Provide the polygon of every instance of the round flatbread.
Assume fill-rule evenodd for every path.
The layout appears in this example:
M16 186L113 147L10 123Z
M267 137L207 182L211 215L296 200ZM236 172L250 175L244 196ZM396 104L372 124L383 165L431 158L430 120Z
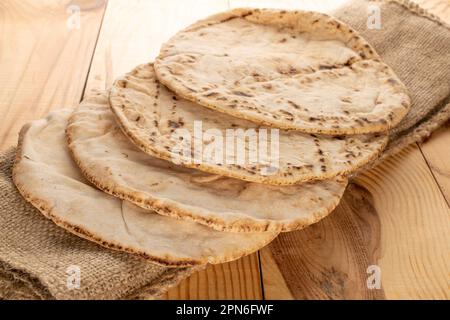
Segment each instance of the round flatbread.
M332 211L337 205L345 190L347 179L343 178L306 183L292 186L274 186L249 182L205 173L201 171L177 166L144 153L132 144L125 136L117 124L111 111L105 93L87 97L74 112L70 118L66 131L70 149L74 159L87 179L103 191L147 209L152 209L161 214L195 221L221 231L251 232L270 231L290 231L302 228L318 221Z
M60 226L82 237L109 248L137 254L161 264L171 266L186 266L210 263L220 263L236 259L257 250L270 242L278 234L273 232L255 233L234 233L220 232L193 222L169 218L141 208L106 194L88 184L71 158L66 144L65 130L70 111L64 110L49 114L47 118L25 125L20 134L18 150L13 172L13 180L22 195L48 218Z
M347 25L327 15L313 12L248 9L237 9L216 15L196 23L177 34L163 45L160 53L155 62L155 68L158 79L179 96L204 106L230 115L275 127L313 133L336 134L351 134L383 132L398 124L410 109L410 100L406 88L391 69L383 62L368 42Z
M121 128L131 141L142 150L150 155L203 171L248 181L276 185L290 185L308 181L329 179L352 172L377 156L387 143L387 136L373 135L357 135L336 137L301 133L296 131L280 131L276 129L260 127L252 122L235 118L206 108L200 108L195 103L179 98L158 82L151 64L138 66L130 73L115 82L110 92L111 107ZM244 133L252 133L257 148L251 148L249 136ZM225 149L222 154L209 152L214 146ZM179 146L188 141L188 154ZM267 151L267 159L260 157L261 151ZM254 161L249 160L255 154L259 157ZM226 138L231 136L235 138L230 143ZM188 135L180 136L179 131ZM275 132L277 139L272 138Z

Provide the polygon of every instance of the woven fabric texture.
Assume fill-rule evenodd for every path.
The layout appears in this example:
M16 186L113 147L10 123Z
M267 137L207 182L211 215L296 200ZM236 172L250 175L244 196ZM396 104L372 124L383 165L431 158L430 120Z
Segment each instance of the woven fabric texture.
M0 299L101 299L154 298L196 270L191 268L165 268L128 254L105 249L93 243L77 237L54 225L29 204L23 200L11 181L11 168L14 155L14 149L0 155ZM412 108L401 124L390 133L390 141L386 150L378 159L368 165L365 170L412 143L419 142L428 137L432 132L447 122L450 116L450 29L448 25L411 2L397 0L375 1L355 0L336 11L334 15L360 32L375 48L385 61L392 67L408 88L412 99ZM377 5L381 14L381 29L368 29L367 24L370 5ZM80 267L80 289L71 289L67 285L70 265Z

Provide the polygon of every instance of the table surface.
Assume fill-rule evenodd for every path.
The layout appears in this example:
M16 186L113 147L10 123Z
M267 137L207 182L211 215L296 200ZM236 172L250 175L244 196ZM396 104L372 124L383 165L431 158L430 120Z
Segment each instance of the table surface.
M450 162L450 130L448 126L437 131L426 143L411 146L374 169L362 175L352 183L340 205L329 217L304 230L282 234L271 244L258 252L231 263L211 266L187 279L164 295L169 299L423 299L449 299L450 293ZM160 45L179 29L202 17L233 7L249 6L307 9L327 12L346 0L277 0L164 0L80 0L76 1L62 0L1 0L0 5L0 91L0 150L15 145L20 127L27 122L44 116L51 110L63 107L74 107L86 93L95 88L108 88L114 79L137 65L151 60L157 55ZM450 23L450 0L416 0L434 13ZM381 273L381 289L368 289L367 283L367 268L372 265L378 266ZM80 7L79 20L76 11Z

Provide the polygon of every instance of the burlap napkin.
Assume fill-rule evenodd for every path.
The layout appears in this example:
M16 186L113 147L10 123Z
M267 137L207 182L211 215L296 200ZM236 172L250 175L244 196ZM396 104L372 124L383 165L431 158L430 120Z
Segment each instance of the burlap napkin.
M169 287L192 273L196 269L190 268L168 268L160 266L133 255L107 249L71 234L48 220L22 198L11 181L11 169L15 151L13 149L0 156L0 298L92 299L139 298L151 298L160 294ZM76 287L79 279L79 288Z
M361 0L355 0L338 9L333 15L347 23L360 32L363 37L371 43L386 63L391 66L399 77L407 87L412 100L412 107L409 113L395 129L390 133L390 141L382 156L367 166L364 170L377 164L383 159L399 151L409 144L422 141L450 118L450 26L435 16L410 1L402 0L369 1ZM369 17L373 16L376 9L380 14L380 28L369 28L368 23ZM370 19L370 27L374 25Z
M0 298L57 299L83 299L150 298L157 295L195 270L188 268L178 269L161 267L128 254L108 250L73 235L57 227L41 215L30 205L23 200L11 182L11 166L14 150L0 156ZM394 153L409 144L421 141L450 118L450 28L437 18L427 13L408 1L369 2L361 0L352 2L337 11L335 15L361 32L366 39L373 45L387 63L393 68L409 89L413 102L411 111L398 127L392 131L389 145L381 158L369 165L374 166L383 158ZM367 29L368 4L378 4L381 14L381 29ZM77 266L80 271L80 288L76 289L67 285L70 275L70 266Z

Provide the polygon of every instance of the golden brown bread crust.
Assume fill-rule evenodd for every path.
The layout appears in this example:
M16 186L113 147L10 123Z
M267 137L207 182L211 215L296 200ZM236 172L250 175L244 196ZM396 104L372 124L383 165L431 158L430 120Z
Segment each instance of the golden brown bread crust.
M160 82L182 97L214 110L269 126L312 133L331 134L352 134L385 132L397 125L410 109L410 100L406 88L391 69L382 62L372 46L353 29L342 22L325 14L305 11L292 11L265 9L235 9L200 21L178 33L162 47L160 54L155 61L155 71ZM298 54L297 59L285 59L294 51L306 47L304 43L312 43L316 39L318 48ZM290 96L295 108L286 101L276 102L279 96ZM255 43L246 44L242 39L250 32L254 32L256 36L244 38ZM243 58L242 54L247 48L251 48L250 59ZM320 47L317 43L324 39L336 40ZM260 37L265 39L259 53L257 46ZM366 82L370 84L365 90L357 85ZM279 52L280 45L286 47L285 52ZM297 62L310 59L307 65ZM205 47L206 41L214 42ZM326 51L331 54L321 57ZM358 96L356 101L348 100ZM301 35L307 33L310 38ZM320 101L311 101L318 97ZM330 53L336 50L335 56ZM377 90L381 93L376 97ZM300 41L303 36L306 40Z
M202 265L208 263L220 263L236 259L259 249L275 238L278 233L240 234L235 234L219 232L196 224L162 217L149 211L144 213L143 210L104 194L78 179L78 172L75 168L75 164L71 164L64 161L65 168L59 172L52 170L52 162L39 167L41 159L34 159L41 150L34 145L26 147L27 143L33 144L29 139L29 131L36 125L40 131L51 121L58 121L58 127L62 124L60 117L67 119L69 115L66 109L64 114L60 111L52 114L46 119L36 121L26 125L21 130L16 158L13 169L13 181L22 195L45 216L53 221L58 225L79 236L108 248L135 254L162 265L176 267ZM181 257L175 248L185 231L202 238L210 244L198 243L194 245L204 248L197 250L192 243L192 251L184 253ZM154 231L172 225L178 234L173 234L174 243L164 243L171 235L161 234L161 240L157 244L159 234L152 235L146 228L153 226L149 220L155 221ZM53 128L51 133L58 133L58 138L54 141L45 141L55 149L66 147L60 144L64 142L64 129ZM43 156L57 161L66 160L70 161L70 157L62 152L54 151L53 155ZM209 255L207 247L214 242L215 236L219 239ZM25 147L34 156L30 157L24 153ZM149 239L143 237L143 233L154 239L148 243ZM189 239L178 244L185 245L189 241L196 241ZM153 245L159 254L153 254ZM109 207L102 207L102 204L109 204ZM92 216L92 223L86 223ZM91 206L82 206L90 202ZM122 209L116 209L119 204ZM86 212L91 213L86 218ZM122 215L127 214L126 220ZM147 221L147 225L140 224ZM107 210L116 210L115 213ZM166 247L168 252L163 253ZM114 221L118 223L111 226ZM234 245L239 243L239 247Z
M91 99L87 97L70 117L66 131L68 146L73 158L87 179L100 189L107 193L131 202L143 208L153 210L162 215L198 222L219 231L238 232L290 231L297 230L321 220L337 206L347 183L347 178L338 178L328 181L319 181L293 186L280 187L270 186L202 173L198 171L183 168L141 153L122 133L115 122L106 99Z
M332 179L338 176L346 176L377 157L387 144L388 138L384 135L355 135L338 137L308 134L292 131L279 131L279 168L273 174L265 175L261 173L265 164L257 163L232 164L222 163L216 164L213 159L205 159L200 163L187 161L175 151L171 123L176 121L178 129L187 129L191 136L195 134L194 123L200 120L205 128L217 128L224 136L229 128L253 129L259 132L260 126L248 121L236 118L201 107L189 101L178 97L158 82L151 64L139 66L129 73L116 81L110 91L110 105L118 123L125 134L139 149L152 156L171 162L176 160L180 165L210 173L247 181L275 185L293 185L309 181Z

